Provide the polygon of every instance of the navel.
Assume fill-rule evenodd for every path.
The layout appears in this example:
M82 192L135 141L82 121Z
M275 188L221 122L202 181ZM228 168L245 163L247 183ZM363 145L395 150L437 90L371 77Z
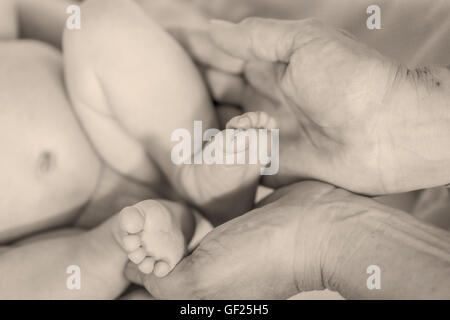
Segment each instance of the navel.
M53 171L56 166L56 155L53 153L47 150L45 150L40 153L38 157L38 169L39 173L44 174L48 173L52 171Z

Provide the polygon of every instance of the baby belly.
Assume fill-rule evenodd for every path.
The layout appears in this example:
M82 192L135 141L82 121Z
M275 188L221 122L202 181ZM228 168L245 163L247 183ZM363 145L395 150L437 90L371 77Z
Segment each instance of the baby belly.
M101 163L81 128L73 112L66 96L63 83L61 58L58 52L44 45L29 41L18 42L0 46L0 61L7 61L0 66L0 104L2 108L0 115L0 147L1 151L0 164L0 242L6 242L33 232L55 226L69 223L74 217L79 209L88 202L96 187L101 168Z

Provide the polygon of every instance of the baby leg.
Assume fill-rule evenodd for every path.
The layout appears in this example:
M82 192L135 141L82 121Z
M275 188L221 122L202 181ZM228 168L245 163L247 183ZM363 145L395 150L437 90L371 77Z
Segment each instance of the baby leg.
M270 163L266 160L271 158L271 129L276 129L277 125L276 121L264 112L251 112L232 118L227 125L227 129L216 135L209 144L203 148L201 156L203 160L203 165L183 165L177 173L178 186L182 194L207 215L211 222L216 225L224 222L250 210L253 206L256 191L262 172ZM216 153L220 149L223 156L221 163L214 162L206 163L206 159L210 156L211 148ZM266 157L262 158L261 153L266 153ZM262 152L261 148L267 149ZM215 160L221 159L216 157Z
M194 217L189 208L177 203L165 200L146 200L129 207L124 208L119 215L119 221L122 239L120 241L124 250L128 252L128 256L131 261L138 265L140 271L147 274L152 272L159 277L163 277L167 275L183 257L186 253L187 245L193 235L194 229Z
M63 42L64 46L65 75L69 94L76 113L97 151L110 166L122 174L146 184L161 186L160 170L170 178L170 174L174 169L174 165L170 160L170 153L175 142L171 141L171 135L176 129L183 128L191 129L195 120L201 120L205 128L216 127L216 120L213 107L205 85L200 74L186 52L181 47L166 31L148 17L146 13L133 1L111 0L84 1L81 8L83 14L82 28L78 30L65 30Z

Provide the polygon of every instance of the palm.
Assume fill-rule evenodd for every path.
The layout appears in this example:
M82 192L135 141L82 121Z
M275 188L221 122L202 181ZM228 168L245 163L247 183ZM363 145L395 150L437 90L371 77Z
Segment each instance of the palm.
M366 179L375 180L382 180L378 170L373 168L379 164L373 162L378 152L378 138L384 122L378 118L381 99L385 97L391 62L372 50L337 31L330 29L324 36L324 29L318 41L309 41L291 56L288 65L280 63L273 64L252 62L246 69L245 75L253 89L253 99L247 99L247 109L263 108L277 118L280 129L280 171L278 175L265 177L265 182L273 187L289 183L300 178L316 178L354 190L370 193L382 192L382 190L365 189ZM267 95L268 91L272 94L261 103L257 95ZM272 79L266 81L270 69L274 70ZM352 175L362 179L349 179ZM259 80L264 73L264 83ZM319 70L328 70L325 74ZM277 86L275 90L268 86Z

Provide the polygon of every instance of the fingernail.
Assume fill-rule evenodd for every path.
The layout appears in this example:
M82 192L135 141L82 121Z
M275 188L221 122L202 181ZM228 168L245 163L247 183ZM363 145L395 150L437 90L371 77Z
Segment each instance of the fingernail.
M236 26L237 25L233 23L228 21L215 19L210 20L210 22L211 24L219 27L228 28L232 28Z

